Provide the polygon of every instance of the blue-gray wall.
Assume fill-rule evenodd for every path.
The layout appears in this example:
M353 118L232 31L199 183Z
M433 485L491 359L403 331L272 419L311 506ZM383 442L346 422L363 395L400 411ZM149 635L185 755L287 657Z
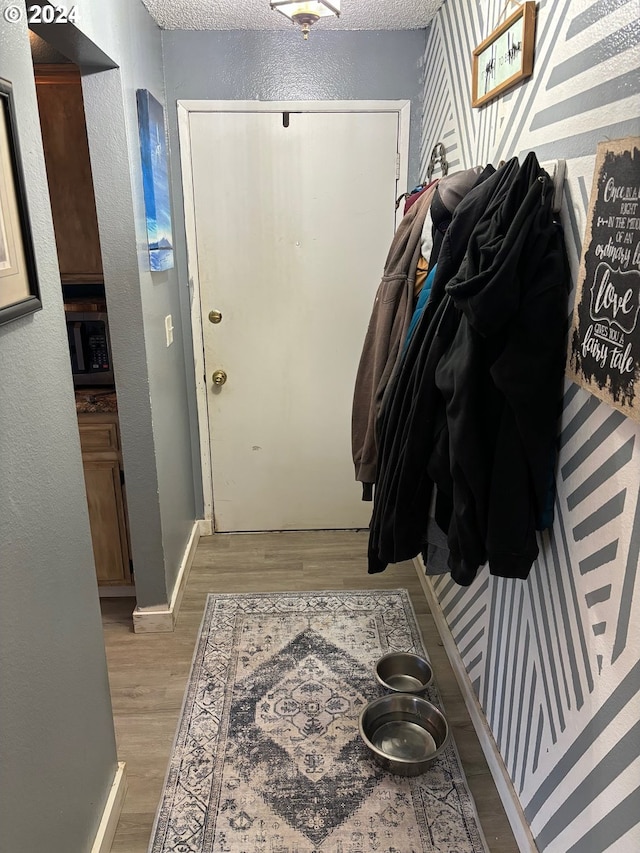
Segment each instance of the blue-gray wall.
M177 269L151 273L149 267L136 106L136 88L148 89L161 103L165 102L160 31L139 0L112 0L102 3L77 0L77 27L52 25L37 31L62 53L80 64L83 75L83 90L100 233L118 400L132 549L138 607L164 605L170 600L178 570L196 515L193 475L188 390L194 382L190 342L182 339L180 288L186 289L186 276L179 277ZM170 313L174 321L174 343L166 348L164 319ZM181 205L174 205L174 220L182 217ZM175 234L182 234L176 222Z
M410 99L412 114L409 179L412 184L418 181L421 102L419 70L424 51L426 30L370 32L314 32L308 41L304 41L296 28L289 31L163 31L162 38L167 98L171 108L172 141L176 141L175 133L176 119L175 100L180 99L254 100L367 100Z
M421 104L420 70L425 44L425 31L345 32L314 32L306 43L293 27L291 32L249 31L208 32L204 31L162 31L167 108L172 156L172 182L176 221L177 263L181 282L187 282L187 271L176 103L179 99L239 100L411 100L409 182L412 187L419 179L419 155ZM195 481L201 481L196 412L192 411ZM182 289L185 341L190 337L190 310L188 292ZM190 395L192 403L195 399L195 383L191 378ZM202 499L199 495L198 512L202 514Z
M640 585L640 426L567 380L561 429L555 525L540 540L541 552L526 583L496 578L483 571L468 591L458 587L445 575L433 584L539 849L547 853L623 853L640 849ZM638 3L633 0L549 0L538 3L534 73L529 81L480 110L470 108L470 54L493 28L505 6L503 0L447 0L432 25L425 56L423 155L425 162L434 143L444 141L453 170L536 151L540 160L567 159L567 177L562 217L573 278L577 278L598 141L640 134L639 43Z
M44 310L0 327L0 851L33 851L89 853L116 769L116 753L102 631L60 284L40 132L28 34L24 23L6 23L0 15L0 76L13 84L19 136Z

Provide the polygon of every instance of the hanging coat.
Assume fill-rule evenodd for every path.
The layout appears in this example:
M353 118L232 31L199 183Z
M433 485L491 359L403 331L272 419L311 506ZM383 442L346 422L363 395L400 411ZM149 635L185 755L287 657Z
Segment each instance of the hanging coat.
M445 285L457 273L464 258L471 233L482 217L492 217L501 204L519 169L518 161L514 158L497 171L486 169L478 179L477 185L460 201L443 241L438 258L438 265L429 300L412 337L403 360L386 395L378 423L378 474L369 541L369 573L382 572L389 563L410 559L419 553L425 532L432 487L427 470L435 429L442 415L437 406L440 395L435 384L435 370L440 359L452 341L461 315L445 291Z
M566 318L570 278L561 229L552 217L553 184L530 153L522 167L520 179L530 187L522 203L516 194L506 200L497 219L472 234L464 268L447 284L446 291L462 315L455 337L436 368L436 384L446 404L446 459L441 447L439 461L432 458L429 469L439 488L451 488L452 517L448 530L451 575L462 586L472 582L479 567L488 560L491 573L503 577L526 578L538 553L536 527L547 500L556 439L566 348Z
M378 288L357 372L352 411L352 450L356 479L366 484L374 483L376 479L377 457L375 438L375 426L376 416L388 381L400 352L413 312L415 279L418 262L423 224L435 189L435 184L424 192L403 218L393 239L386 261L382 280Z
M424 228L429 219L429 213L434 197L438 196L441 211L437 223L444 232L457 205L478 179L479 168L475 167L448 175L415 194L418 198L409 208L400 225L392 243L385 266L383 278L378 290L357 373L352 412L352 450L357 480L364 483L363 498L371 500L371 486L376 480L377 464L376 423L387 387L398 368L404 343L415 305L415 291L419 261L424 255Z
M427 522L427 511L434 481L450 517L438 517L439 524L449 532L453 578L463 585L471 582L478 567L493 553L493 573L524 578L535 556L535 520L538 502L547 497L550 452L554 442L558 379L562 375L568 275L560 231L550 218L551 191L534 155L529 155L521 168L513 160L469 194L466 209L462 203L445 238L439 258L430 314L424 315L408 350L413 356L408 378L397 384L395 405L380 416L386 419L380 442L380 472L370 536L369 571L382 571L387 564L417 555ZM532 347L534 329L542 340L538 348ZM476 221L462 225L465 213ZM441 264L449 268L446 282Z

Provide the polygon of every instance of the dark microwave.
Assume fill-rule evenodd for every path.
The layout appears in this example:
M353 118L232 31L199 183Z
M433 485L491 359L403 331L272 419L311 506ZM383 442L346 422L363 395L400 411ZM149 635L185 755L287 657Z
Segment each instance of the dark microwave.
M112 367L108 325L106 313L95 311L82 312L66 310L66 323L73 377L75 386L114 385L114 376Z

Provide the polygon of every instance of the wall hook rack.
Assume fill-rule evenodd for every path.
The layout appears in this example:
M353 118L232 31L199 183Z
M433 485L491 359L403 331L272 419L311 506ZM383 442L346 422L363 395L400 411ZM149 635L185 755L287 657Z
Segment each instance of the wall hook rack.
M442 142L438 142L432 149L431 155L427 171L427 183L430 182L435 168L438 164L440 167L444 177L448 174L448 163L446 157L446 150L444 145Z
M564 183L566 175L566 160L560 158L559 160L549 161L539 164L545 170L553 181L554 189L554 193L552 207L553 213L559 213L561 210L564 192Z

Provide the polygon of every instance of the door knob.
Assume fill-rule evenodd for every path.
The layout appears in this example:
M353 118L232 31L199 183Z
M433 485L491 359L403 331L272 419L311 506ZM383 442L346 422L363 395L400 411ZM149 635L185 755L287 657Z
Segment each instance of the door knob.
M222 313L217 310L210 311L208 316L211 323L216 324L220 323L222 320Z
M212 375L212 382L217 386L221 386L225 384L227 380L227 373L223 370L219 369L214 371Z

